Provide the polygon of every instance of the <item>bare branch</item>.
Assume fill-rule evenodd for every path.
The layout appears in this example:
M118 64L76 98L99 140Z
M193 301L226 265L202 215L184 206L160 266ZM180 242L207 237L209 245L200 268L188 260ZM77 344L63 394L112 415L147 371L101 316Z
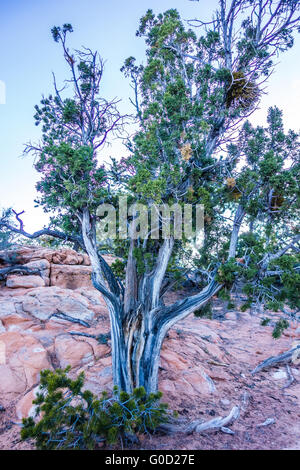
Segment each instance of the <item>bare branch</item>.
M70 235L60 231L47 228L31 233L26 232L24 229L16 227L0 219L0 228L5 228L12 232L30 239L36 239L44 235L46 235L63 240L64 242L68 241L79 244L81 248L85 251L82 238L77 236Z

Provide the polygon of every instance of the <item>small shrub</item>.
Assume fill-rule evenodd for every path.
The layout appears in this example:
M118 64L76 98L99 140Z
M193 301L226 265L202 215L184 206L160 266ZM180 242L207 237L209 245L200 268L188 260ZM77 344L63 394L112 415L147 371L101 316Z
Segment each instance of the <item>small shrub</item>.
M199 309L197 309L194 313L194 314L196 317L212 319L213 315L211 303L209 302Z
M261 321L261 326L266 326L270 323L271 319L269 318L263 318Z
M115 387L111 396L106 392L102 392L102 396L98 398L89 390L82 390L84 383L84 373L80 373L74 381L67 376L70 367L63 370L58 369L54 372L49 370L45 370L41 372L40 392L32 403L37 405L36 415L37 421L30 417L23 420L21 435L22 440L32 438L35 442L37 449L53 450L66 449L96 449L100 442L112 444L122 441L131 440L137 434L153 431L162 423L167 421L167 405L159 401L162 395L160 392L147 395L143 387L137 388L130 394L120 391Z
M232 310L236 308L236 305L232 302L228 302L227 307L228 310Z
M289 323L288 321L284 319L281 319L277 321L273 330L272 335L274 339L277 339L282 335L283 331L289 327Z

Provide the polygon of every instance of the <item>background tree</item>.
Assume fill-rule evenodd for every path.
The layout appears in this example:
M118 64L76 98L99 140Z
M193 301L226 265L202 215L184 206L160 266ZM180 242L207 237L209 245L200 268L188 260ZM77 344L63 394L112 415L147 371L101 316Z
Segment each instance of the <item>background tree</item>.
M293 301L296 261L290 250L297 248L299 236L286 230L293 220L297 194L293 194L298 173L296 134L284 135L279 110L270 111L268 129L252 129L248 123L239 136L240 123L258 104L261 90L260 83L271 73L273 56L292 46L292 32L299 27L299 3L294 1L268 2L241 1L221 2L215 19L209 24L201 24L202 36L198 37L192 29L186 31L175 9L156 16L149 10L141 20L137 35L146 37L147 61L145 67L136 65L133 57L127 59L123 70L133 81L139 130L128 145L133 155L110 168L97 166L97 155L109 132L116 131L123 122L114 102L103 101L98 95L103 66L97 55L88 50L71 54L66 46L66 34L72 30L70 25L52 29L54 39L61 43L71 74L74 97L63 99L55 84L55 96L42 100L42 107L36 107L36 123L43 122L43 139L39 146L30 145L27 149L36 151L36 168L43 176L37 187L41 194L40 202L48 210L58 210L62 231L48 230L26 235L32 237L48 234L76 242L89 254L93 270L92 278L95 287L103 294L108 307L111 325L113 372L115 385L129 392L136 386L144 386L147 392L156 391L160 349L168 329L178 321L202 307L217 293L230 287L239 274L248 279L249 303L255 296L258 288L264 301L267 292L285 292L280 302ZM203 203L206 211L205 243L199 254L199 266L207 280L198 293L166 306L163 299L170 270L180 260L185 241L174 240L173 236L164 239L138 238L119 244L117 254L122 253L126 267L123 284L101 257L96 237L96 208L102 202L113 201L121 189L132 200L148 204ZM24 234L21 228L14 227L4 221L1 226ZM251 233L248 239L244 235L246 228ZM282 210L290 202L291 211ZM282 238L275 238L277 227ZM286 264L279 265L281 259L287 259ZM286 270L291 281L285 281ZM240 261L236 260L237 249Z
M5 250L9 248L12 244L13 241L12 232L9 230L2 229L0 232L0 250ZM12 221L12 211L9 207L9 209L2 209L1 214L1 219L2 221L6 221L8 224L13 222Z

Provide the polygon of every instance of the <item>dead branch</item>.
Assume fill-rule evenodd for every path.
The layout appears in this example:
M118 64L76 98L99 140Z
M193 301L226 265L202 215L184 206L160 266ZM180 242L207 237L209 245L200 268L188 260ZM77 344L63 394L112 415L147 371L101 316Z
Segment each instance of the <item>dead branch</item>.
M202 423L198 421L191 423L188 429L188 433L195 432L199 433L209 431L217 431L223 428L225 428L239 418L240 414L240 406L234 406L228 415L224 417L217 417L209 421Z
M235 433L235 432L231 430L232 429L225 427L223 427L219 430L222 431L222 432L227 434L234 435Z
M20 215L24 214L25 212L23 209L22 211L18 213L13 209L12 210L12 211L15 215L16 219L19 223L19 228L22 232L24 229L24 224L21 218L20 219Z
M268 418L262 423L257 425L257 427L263 427L268 426L275 423L276 422L275 418Z
M253 375L258 372L269 367L271 367L275 366L279 364L285 364L291 361L293 355L296 351L300 350L300 344L295 347L291 349L284 353L277 356L272 356L269 358L260 363L255 369L251 371L252 376Z
M42 236L46 235L63 240L65 242L69 241L70 242L76 243L86 252L83 241L81 236L71 235L65 233L58 230L54 230L49 228L44 228L38 231L31 233L26 232L20 224L20 228L10 224L2 218L0 218L0 228L6 228L7 230L12 232L30 239L36 239Z
M14 265L16 266L5 267L7 268L0 269L0 280L5 280L9 274L13 274L16 273L24 275L36 275L36 274L41 276L41 271L37 268L32 268L26 267L22 265Z
M226 427L239 418L240 414L240 406L234 406L228 415L224 417L217 417L205 422L201 420L196 420L187 425L182 422L181 423L177 421L164 424L159 427L159 431L160 431L166 434L172 434L177 432L181 433L190 434L194 432L200 433L204 432L213 431L220 431L227 433L234 433Z

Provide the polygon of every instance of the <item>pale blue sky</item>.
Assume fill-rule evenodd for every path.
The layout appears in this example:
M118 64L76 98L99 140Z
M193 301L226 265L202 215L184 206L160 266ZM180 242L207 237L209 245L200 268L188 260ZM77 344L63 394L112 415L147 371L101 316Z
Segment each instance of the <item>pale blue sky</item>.
M6 104L0 104L0 207L12 206L18 211L25 210L25 228L29 231L38 229L48 221L41 209L35 208L33 200L36 196L34 185L39 177L32 166L32 157L20 157L26 141L37 141L40 135L40 128L33 124L34 105L40 101L41 95L52 92L52 76L50 72L55 71L59 84L66 76L66 69L59 46L51 39L50 30L53 25L60 25L66 22L73 24L74 32L70 37L70 45L78 49L82 45L98 50L106 62L102 93L107 98L119 97L123 100L121 105L122 111L132 112L129 102L130 90L129 84L120 71L124 59L132 54L142 61L144 54L144 41L135 35L139 20L148 8L152 8L156 13L172 8L177 8L184 19L196 17L209 19L218 1L209 1L191 2L187 0L98 0L0 0L1 11L0 32L0 80L6 83ZM286 126L299 130L300 84L300 37L298 37L293 49L281 56L276 70L269 82L268 95L263 98L261 108L253 117L253 121L260 124L264 122L268 106L276 104L284 111Z

